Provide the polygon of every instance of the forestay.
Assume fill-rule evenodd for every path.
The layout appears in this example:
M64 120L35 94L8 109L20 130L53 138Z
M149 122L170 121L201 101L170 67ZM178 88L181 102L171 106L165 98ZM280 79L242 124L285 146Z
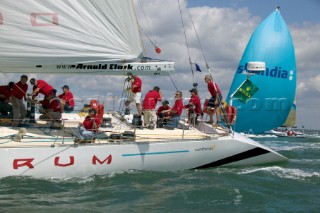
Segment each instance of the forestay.
M0 0L0 44L1 48L0 57L0 72L61 73L85 73L121 75L127 71L134 72L141 70L144 72L151 71L150 75L154 74L161 75L161 71L172 71L175 65L171 62L162 63L154 62L149 64L141 63L143 56L143 47L132 1L128 0L27 0L20 1Z

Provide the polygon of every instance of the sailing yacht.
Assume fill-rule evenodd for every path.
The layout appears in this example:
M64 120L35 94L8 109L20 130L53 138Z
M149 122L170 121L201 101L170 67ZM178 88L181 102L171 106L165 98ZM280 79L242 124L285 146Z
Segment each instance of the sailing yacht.
M108 125L102 125L97 136L87 143L78 143L76 130L77 124L85 118L77 114L64 114L63 118L56 129L50 124L36 120L36 124L27 124L21 127L12 127L9 120L1 119L0 134L0 177L13 176L24 176L58 178L83 177L94 175L102 175L131 170L164 171L173 171L206 168L220 166L251 166L285 161L286 157L248 138L222 126L214 127L205 123L201 122L196 126L189 125L186 120L182 119L178 128L172 129L158 128L154 130L143 129L127 121L120 112L105 112L103 118L109 121ZM23 5L19 2L10 0L1 0L0 5L0 44L2 48L0 55L0 73L47 73L77 75L85 74L96 75L118 75L125 76L129 72L139 75L154 76L168 75L174 71L174 63L165 61L148 61L144 56L143 49L132 0L61 0L49 1L25 0Z

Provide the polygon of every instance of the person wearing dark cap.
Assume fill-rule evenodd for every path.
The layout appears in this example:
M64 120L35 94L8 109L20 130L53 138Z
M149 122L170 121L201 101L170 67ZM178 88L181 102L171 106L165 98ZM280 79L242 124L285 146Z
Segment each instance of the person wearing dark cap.
M157 104L158 101L162 101L162 96L160 90L161 89L157 86L156 86L146 94L144 99L143 101L142 108L144 120L144 125L145 127L149 127L150 125L150 128L155 126L156 122L156 115L155 108Z
M127 73L128 78L125 80L129 80L130 82L130 79L134 81L131 82L131 84L127 89L127 90L132 92L132 96L131 96L129 101L127 102L126 103L127 108L130 104L130 103L135 102L138 114L141 115L141 111L142 112L140 103L141 101L141 93L142 81L139 77L135 75L130 72Z
M63 111L66 113L69 113L73 111L74 109L75 104L74 103L74 98L72 93L69 89L69 87L68 85L64 85L62 88L63 92L62 94L58 95L58 98L60 98L61 103Z
M22 75L19 82L15 83L11 91L10 96L10 102L12 103L13 113L13 126L18 126L21 121L26 117L27 113L26 107L24 103L23 102L23 98L26 102L26 93L28 89L28 83L27 85L28 78L26 75Z
M183 106L185 107L183 108L188 110L188 120L189 124L193 124L193 125L197 124L197 119L200 114L201 116L201 104L200 99L198 96L198 92L196 88L192 88L192 89L188 91L191 93L191 97L187 105Z
M42 80L36 80L35 78L31 78L33 79L30 79L30 84L33 85L33 91L31 95L32 96L32 100L34 100L36 96L40 93L44 95L45 96L51 95L51 93L54 88L49 84L46 81Z
M2 116L8 116L12 111L12 106L13 105L9 104L9 99L11 91L14 85L14 82L9 82L8 85L4 85L0 86L0 112Z
M157 127L163 127L163 125L167 125L168 120L170 117L170 113L167 111L168 112L164 112L165 110L169 110L171 109L169 105L169 102L166 100L162 102L162 106L159 107L156 114L157 114Z

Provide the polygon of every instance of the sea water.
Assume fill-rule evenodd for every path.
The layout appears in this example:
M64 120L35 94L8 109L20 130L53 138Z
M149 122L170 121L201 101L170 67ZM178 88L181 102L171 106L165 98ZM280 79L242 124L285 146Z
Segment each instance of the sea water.
M151 172L131 171L103 176L93 176L81 179L76 178L66 179L37 179L26 177L9 177L0 179L0 212L80 212L309 212L320 212L320 136L315 133L310 133L307 138L281 138L270 135L252 135L253 139L277 151L289 159L284 163L256 167L226 168L214 168L199 170L192 170L176 172Z

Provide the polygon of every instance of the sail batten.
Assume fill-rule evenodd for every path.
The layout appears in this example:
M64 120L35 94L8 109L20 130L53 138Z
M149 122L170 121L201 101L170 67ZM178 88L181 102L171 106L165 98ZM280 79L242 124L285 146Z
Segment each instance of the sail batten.
M0 0L0 12L2 19L0 26L0 44L1 48L0 57L0 72L5 72L9 68L13 69L17 67L29 69L28 72L39 72L32 69L39 65L53 67L59 65L73 65L87 62L85 61L96 62L131 61L140 60L143 56L143 48L133 6L131 0L62 0L25 0L17 5L17 1L8 0Z

